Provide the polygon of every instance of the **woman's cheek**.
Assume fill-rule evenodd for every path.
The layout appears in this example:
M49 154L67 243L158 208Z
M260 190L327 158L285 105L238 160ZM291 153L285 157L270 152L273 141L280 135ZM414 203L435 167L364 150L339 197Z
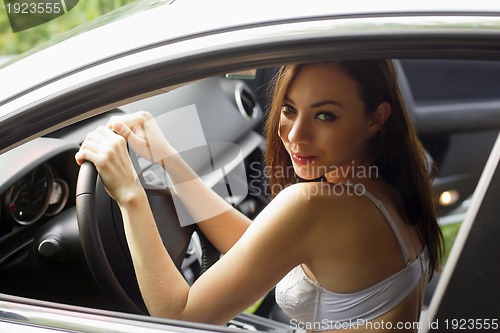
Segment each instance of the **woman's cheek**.
M337 130L331 133L323 138L322 142L322 146L325 147L329 154L336 161L335 165L341 165L348 161L355 155L355 151L357 151L358 142L355 137L352 136L345 132Z
M364 148L365 138L363 135L363 132L356 129L354 129L344 135L341 141L344 148L345 156L348 156L351 160L358 157L362 153Z

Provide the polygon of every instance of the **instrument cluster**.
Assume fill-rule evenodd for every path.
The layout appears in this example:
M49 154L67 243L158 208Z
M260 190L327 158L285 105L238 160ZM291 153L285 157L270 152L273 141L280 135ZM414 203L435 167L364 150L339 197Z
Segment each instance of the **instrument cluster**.
M42 219L44 216L49 217L54 216L60 212L65 206L69 196L69 189L68 184L64 179L60 178L52 167L48 163L43 163L36 167L16 181L2 196L2 215L15 224L22 225L30 225Z

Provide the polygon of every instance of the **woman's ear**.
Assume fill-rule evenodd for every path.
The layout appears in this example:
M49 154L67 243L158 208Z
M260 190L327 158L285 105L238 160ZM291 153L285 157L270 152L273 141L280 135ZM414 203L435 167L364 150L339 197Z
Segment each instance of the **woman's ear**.
M390 104L386 101L379 103L377 108L370 116L370 120L368 128L368 137L372 137L380 130L391 113L391 108Z

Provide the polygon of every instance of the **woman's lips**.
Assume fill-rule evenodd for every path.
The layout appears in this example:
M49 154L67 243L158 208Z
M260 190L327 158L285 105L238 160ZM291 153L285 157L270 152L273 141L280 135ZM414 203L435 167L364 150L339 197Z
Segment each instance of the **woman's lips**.
M292 159L295 164L300 165L311 165L313 162L317 157L316 156L293 153L292 152L291 157Z

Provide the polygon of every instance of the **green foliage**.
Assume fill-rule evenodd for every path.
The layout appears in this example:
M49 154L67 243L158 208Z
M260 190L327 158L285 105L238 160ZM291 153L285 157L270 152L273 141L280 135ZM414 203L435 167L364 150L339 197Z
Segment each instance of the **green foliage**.
M0 55L20 54L46 41L54 38L82 24L90 21L106 13L130 3L135 2L135 0L80 0L78 4L71 10L64 15L46 23L14 34L11 29L5 6L0 6Z
M445 249L441 264L444 265L446 262L448 258L451 249L458 233L461 225L463 223L459 222L461 223L454 223L441 226L442 234L443 232L444 241L444 245Z

